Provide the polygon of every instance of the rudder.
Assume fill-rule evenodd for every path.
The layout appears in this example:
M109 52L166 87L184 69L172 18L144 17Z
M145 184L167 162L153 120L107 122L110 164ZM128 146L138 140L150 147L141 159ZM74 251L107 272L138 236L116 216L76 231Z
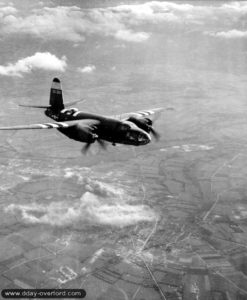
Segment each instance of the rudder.
M52 84L50 92L50 106L53 112L57 113L64 109L63 98L61 84L60 80L58 78L54 78Z

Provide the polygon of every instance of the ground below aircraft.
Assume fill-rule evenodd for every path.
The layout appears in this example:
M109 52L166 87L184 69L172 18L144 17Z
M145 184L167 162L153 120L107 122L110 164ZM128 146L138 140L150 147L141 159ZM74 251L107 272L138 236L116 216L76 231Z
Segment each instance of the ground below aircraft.
M159 138L159 134L152 128L153 122L150 117L161 112L164 108L157 108L135 112L127 113L115 116L106 116L90 113L80 111L76 108L66 108L80 101L76 101L68 103L63 102L61 83L58 78L54 78L52 84L50 92L50 102L48 106L34 105L20 105L26 107L41 108L45 109L45 115L56 121L55 122L38 124L23 125L4 127L0 127L0 130L15 130L38 129L56 129L68 137L74 140L85 143L85 145L82 149L82 153L86 153L91 145L92 144L97 141L101 147L105 149L106 145L105 141L112 143L113 145L120 144L133 145L138 146L150 143L152 134L157 141Z

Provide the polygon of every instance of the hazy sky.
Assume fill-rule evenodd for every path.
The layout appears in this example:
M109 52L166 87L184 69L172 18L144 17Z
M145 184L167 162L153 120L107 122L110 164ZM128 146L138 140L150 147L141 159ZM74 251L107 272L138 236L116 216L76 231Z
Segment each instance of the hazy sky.
M110 104L109 110L119 110L118 102L126 95L154 89L166 89L165 84L168 79L178 81L184 77L184 70L203 71L244 74L247 68L247 24L247 2L195 1L188 2L144 1L88 1L0 1L0 52L0 96L5 102L16 97L25 99L29 102L41 103L48 101L48 88L53 77L58 76L62 79L65 95L70 100L83 96L96 99L105 99L105 104ZM115 107L112 106L113 97ZM98 109L96 103L93 108ZM182 68L183 75L179 74Z

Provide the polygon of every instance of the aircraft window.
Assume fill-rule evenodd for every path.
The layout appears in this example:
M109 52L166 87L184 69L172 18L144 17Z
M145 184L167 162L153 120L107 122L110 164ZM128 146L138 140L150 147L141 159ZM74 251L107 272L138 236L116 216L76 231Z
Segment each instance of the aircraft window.
M130 129L131 128L130 125L126 124L122 124L121 123L120 128L122 131L126 131Z
M126 135L127 138L131 140L135 140L135 137L132 132L127 132Z

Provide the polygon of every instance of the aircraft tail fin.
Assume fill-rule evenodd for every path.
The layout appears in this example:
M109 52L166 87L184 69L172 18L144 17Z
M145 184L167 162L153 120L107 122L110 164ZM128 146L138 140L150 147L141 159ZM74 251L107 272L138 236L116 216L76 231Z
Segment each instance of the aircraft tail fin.
M61 84L60 80L58 78L54 78L52 84L50 91L50 107L54 113L55 113L59 112L65 108L63 101L63 98Z
M72 101L71 102L63 103L63 98L61 84L60 80L58 78L54 78L52 82L52 85L50 91L50 98L49 105L46 106L42 105L35 105L23 104L19 104L19 106L32 108L51 109L53 113L58 113L65 108L80 102L84 102L85 100L83 99Z

